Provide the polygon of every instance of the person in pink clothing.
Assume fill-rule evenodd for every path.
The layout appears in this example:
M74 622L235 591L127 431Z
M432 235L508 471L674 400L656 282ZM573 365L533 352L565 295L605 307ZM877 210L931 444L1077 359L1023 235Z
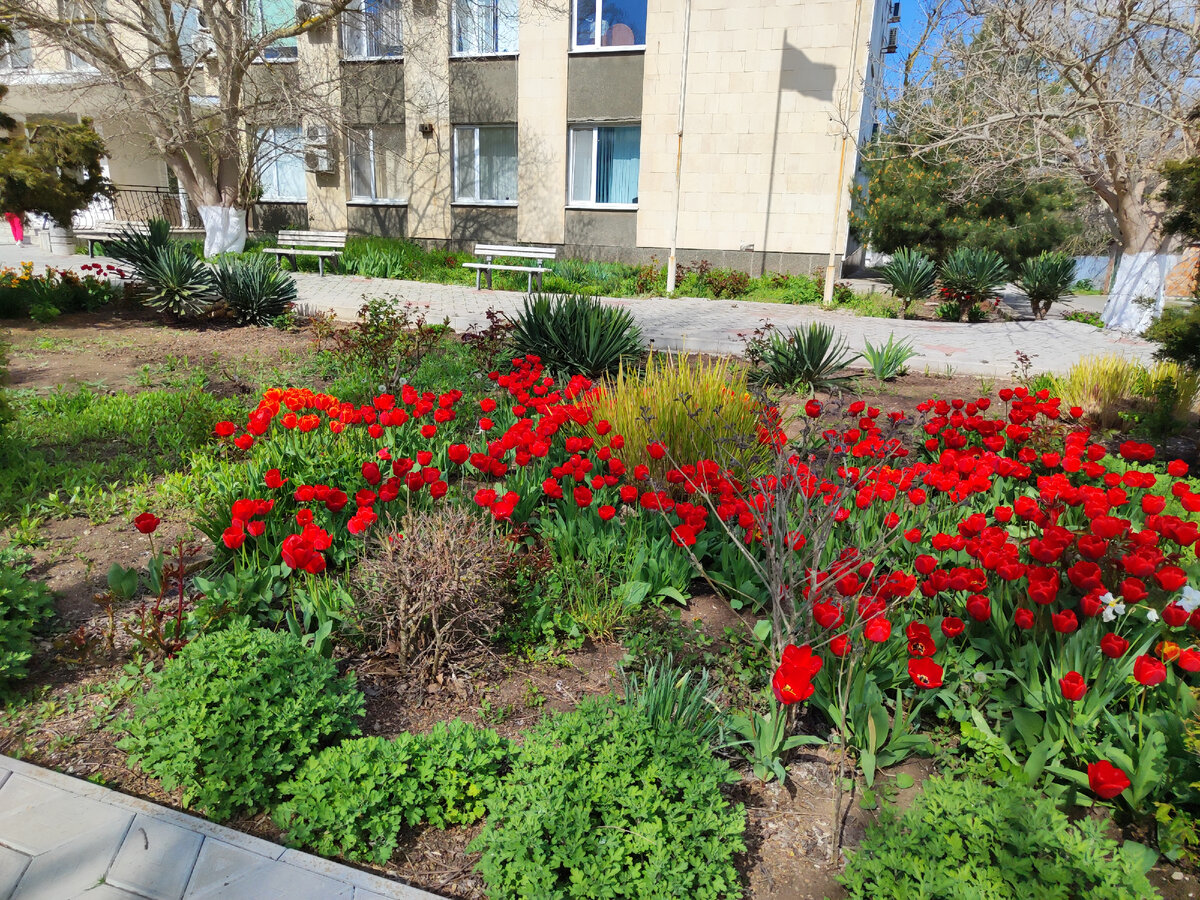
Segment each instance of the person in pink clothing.
M24 233L24 216L10 212L6 212L5 218L9 225L13 236L14 242L19 245L23 243Z

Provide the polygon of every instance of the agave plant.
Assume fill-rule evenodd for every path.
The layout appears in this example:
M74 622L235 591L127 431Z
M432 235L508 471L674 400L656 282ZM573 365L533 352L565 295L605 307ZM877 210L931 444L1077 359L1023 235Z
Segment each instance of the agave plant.
M903 320L912 301L928 298L932 291L937 279L937 271L935 263L929 257L917 250L909 248L903 248L894 254L890 262L879 270L881 277L887 282L895 296L902 301L898 317Z
M1075 281L1076 262L1073 258L1064 253L1048 251L1024 260L1018 273L1016 284L1029 298L1035 319L1044 319L1053 303L1069 293Z
M886 344L874 345L869 341L865 341L865 348L862 354L878 381L886 381L906 372L908 360L918 354L909 340L895 342L895 335L891 334Z
M212 270L188 248L175 242L169 242L157 249L156 253L145 261L139 272L146 293L143 297L144 304L161 312L167 312L182 318L198 315L208 309L216 297Z
M579 373L594 379L614 374L623 363L642 355L642 333L628 310L605 305L596 298L563 294L534 294L526 297L522 310L514 319L512 337L519 354L536 354L551 371Z
M297 300L296 282L291 275L281 270L276 261L260 254L240 257L228 256L219 258L212 269L213 281L217 293L230 309L239 325L266 325L283 313Z
M119 231L116 239L106 243L105 250L107 255L119 261L127 263L139 278L144 267L154 262L160 249L170 243L170 223L163 219L149 219L143 229L128 226Z
M959 311L959 320L965 322L973 306L998 298L998 289L1005 284L1009 276L1008 269L1001 255L994 250L968 247L960 247L950 253L942 265L940 276L943 299L957 304Z
M844 338L837 336L833 328L827 324L813 322L805 329L792 328L785 332L774 331L755 351L757 366L749 375L754 383L775 385L790 390L796 390L803 386L808 391L837 389L854 376L835 374L860 358L861 354L851 352Z

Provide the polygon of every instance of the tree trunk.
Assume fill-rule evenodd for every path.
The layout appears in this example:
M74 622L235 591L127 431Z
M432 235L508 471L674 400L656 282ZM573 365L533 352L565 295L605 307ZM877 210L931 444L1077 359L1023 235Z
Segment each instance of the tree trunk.
M1121 195L1114 213L1121 236L1121 254L1117 262L1118 268L1110 286L1109 298L1102 313L1105 328L1139 334L1162 313L1168 264L1168 259L1164 254L1166 242L1158 226L1159 219L1154 210L1148 210L1131 195Z
M220 181L198 155L182 151L165 153L167 163L190 198L196 203L205 231L204 254L210 256L227 252L240 252L244 250L247 234L247 209L239 202L235 173L231 174L227 159L219 163ZM233 184L223 183L232 180Z
M239 253L244 250L247 236L247 209L231 206L197 206L205 229L204 255L208 257L227 252Z

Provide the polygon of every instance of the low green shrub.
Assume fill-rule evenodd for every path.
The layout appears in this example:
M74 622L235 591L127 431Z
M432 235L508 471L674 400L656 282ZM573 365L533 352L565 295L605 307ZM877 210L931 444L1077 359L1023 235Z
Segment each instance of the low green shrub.
M281 269L275 260L261 254L219 258L211 268L216 292L225 303L239 325L266 326L289 309L297 300L297 287L293 277Z
M937 279L937 268L935 262L919 250L912 248L902 248L895 253L889 263L880 269L880 275L889 286L894 294L901 302L899 318L904 319L912 302L927 299L932 291Z
M492 898L666 898L731 898L743 894L733 857L743 850L744 811L725 800L720 787L736 779L728 763L713 756L710 749L694 735L672 727L654 728L638 710L601 700L549 718L527 734L523 747L515 753L512 771L487 803L487 825L470 849L483 852L478 866Z
M18 270L7 266L0 270L0 319L22 318L28 316L41 323L47 323L66 313L93 311L116 300L121 294L121 288L111 283L100 264L84 264L87 274L80 275L68 269L56 269L47 265L43 275L34 275L32 262L23 262ZM95 274L90 271L94 266Z
M908 339L896 343L894 334L890 334L886 344L874 345L869 341L865 341L863 356L877 380L886 381L907 372L907 361L918 354Z
M1162 345L1156 354L1158 358L1177 362L1200 371L1200 301L1196 301L1186 308L1168 308L1142 335L1149 340L1157 341Z
M880 823L869 828L859 850L852 855L840 880L851 898L866 900L907 900L918 897L930 900L1042 900L1086 897L1090 900L1136 900L1159 896L1146 878L1139 854L1129 853L1107 834L1107 821L1087 816L1073 823L1049 799L1028 787L1016 784L993 785L971 777L955 780L941 776L928 780L912 806L900 816L886 810Z
M309 759L294 778L280 787L285 799L274 811L274 818L292 843L313 848L317 853L385 864L395 851L401 829L427 823L439 828L473 823L484 814L486 798L495 792L510 752L509 742L492 731L456 721L437 724L428 735L403 734L390 741L376 736L348 740Z
M26 677L28 663L32 656L34 636L53 615L52 595L48 589L40 583L26 578L27 567L7 551L0 551L0 695L8 690L16 680Z
M160 779L166 791L183 788L183 804L203 808L209 817L220 822L238 813L258 811L275 803L279 784L293 775L308 757L323 746L358 732L354 719L362 713L364 700L351 677L339 677L335 664L303 646L295 637L236 624L228 630L209 634L190 643L154 677L148 690L133 701L131 715L117 724L126 734L116 745L129 753L129 763Z
M1098 313L1085 310L1072 310L1062 316L1063 320L1077 322L1094 326L1101 329L1104 325L1102 316Z
M578 373L594 379L615 373L622 364L638 358L642 351L642 332L628 310L606 305L595 298L578 295L535 294L526 297L522 311L515 317L512 335L518 355L536 354L550 371L562 373Z

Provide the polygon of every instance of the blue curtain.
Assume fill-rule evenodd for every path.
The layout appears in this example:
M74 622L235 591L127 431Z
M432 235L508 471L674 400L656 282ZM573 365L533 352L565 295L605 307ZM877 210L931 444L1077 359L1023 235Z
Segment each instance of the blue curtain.
M638 176L640 160L640 126L627 127L603 127L598 129L596 172L597 178L596 203L630 204L638 202Z

